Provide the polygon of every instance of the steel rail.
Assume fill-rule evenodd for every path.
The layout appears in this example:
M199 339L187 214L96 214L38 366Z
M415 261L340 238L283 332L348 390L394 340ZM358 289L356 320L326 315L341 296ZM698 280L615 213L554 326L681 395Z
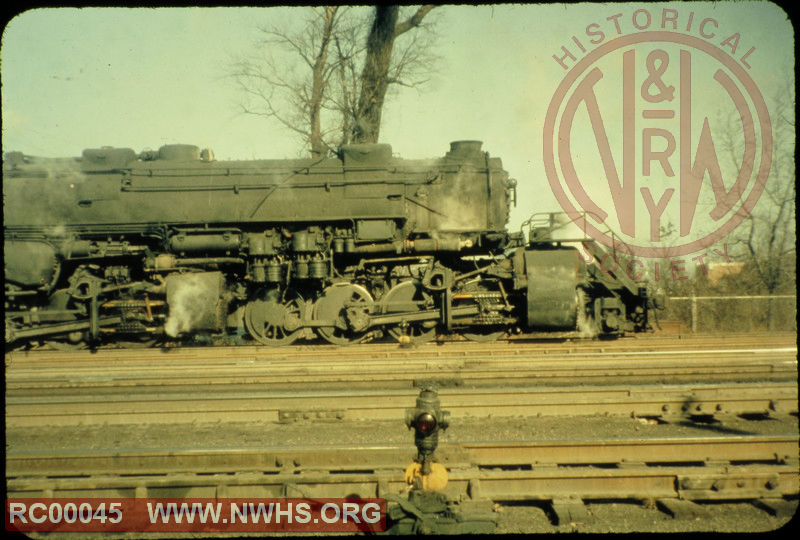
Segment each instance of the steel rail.
M132 357L123 351L108 351L84 361L83 356L41 356L7 360L6 387L8 392L42 389L143 386L177 389L182 386L205 385L209 387L248 383L257 388L274 387L371 387L378 383L385 386L406 387L419 380L434 379L444 386L471 385L579 384L664 382L797 380L797 347L720 351L686 350L680 351L543 354L520 350L464 355L438 355L425 352L408 352L396 348L356 358L344 353L324 359L313 361L282 356L236 355L228 357L222 349L216 355L161 354L157 351L145 356Z
M684 466L620 468L561 468L520 471L458 471L451 473L448 485L444 493L453 500L468 498L501 501L571 499L625 499L648 500L664 498L677 498L687 500L746 500L797 496L797 467L793 465L754 465L697 468ZM269 475L254 473L205 475L185 474L134 477L100 476L86 478L32 479L15 479L7 482L8 497L197 497L375 497L387 493L403 493L407 488L401 473L380 471L348 474L304 474L284 473Z
M188 392L143 391L137 388L100 393L79 388L74 391L34 396L17 395L6 392L6 423L8 427L52 425L149 424L196 422L284 422L308 419L380 420L401 417L416 393L414 389L393 390L376 387L370 390L260 391L236 389L225 392L211 392L208 387L197 386ZM505 388L501 392L491 388L452 388L440 393L454 417L553 416L619 415L641 417L790 413L797 411L798 389L796 382L771 382L646 386L543 387Z
M200 474L256 472L271 474L283 472L346 472L350 471L395 469L406 464L416 453L414 444L404 445L388 444L345 444L274 446L265 449L249 447L205 448L126 449L118 451L100 450L43 450L11 451L6 454L6 477L11 478L39 476L74 477L105 475L172 474L189 471ZM666 465L691 462L701 466L734 462L788 463L797 462L798 434L692 437L537 440L515 441L478 441L440 444L437 453L439 461L451 470L474 468L532 468L562 466L603 466Z
M777 344L771 347L729 348L716 347L711 349L686 347L675 350L654 350L649 348L631 351L601 348L589 350L569 349L565 350L539 349L534 347L458 349L434 347L421 347L410 349L394 346L362 352L349 348L332 349L312 354L297 354L279 349L237 348L153 349L144 351L122 350L101 350L89 355L86 351L30 351L23 353L10 353L6 355L6 365L19 369L55 369L73 366L89 366L97 368L119 366L134 367L140 365L174 363L178 365L196 362L205 363L226 362L262 361L277 365L292 364L314 367L309 361L333 365L344 363L353 364L366 361L385 360L401 360L405 362L460 361L480 360L489 361L509 361L559 359L578 361L590 358L604 358L634 359L652 355L662 356L666 359L689 355L717 357L746 357L757 358L761 356L779 355L788 356L797 352L797 346L781 346Z
M532 441L444 444L439 449L441 460L450 470L448 496L498 500L554 499L566 496L584 499L599 498L680 498L692 500L742 499L798 495L797 434L780 436L717 437L660 439ZM123 453L95 451L9 453L7 457L7 485L9 496L120 496L155 497L184 496L239 497L376 495L403 490L402 470L414 454L412 446L333 445L313 447L275 447L267 449L204 449L130 450Z
M407 348L399 348L396 343L372 343L349 347L309 344L300 346L272 347L253 345L202 347L191 346L150 349L101 349L94 351L83 350L67 352L43 349L24 351L12 351L6 354L6 361L19 365L27 363L62 363L70 358L91 363L95 361L133 362L151 359L155 356L169 355L169 360L216 358L266 358L274 360L289 360L304 361L329 360L333 357L368 360L383 356L409 358L491 356L535 356L553 354L604 354L612 352L639 352L709 350L792 348L796 350L797 338L795 334L771 334L751 336L711 336L695 335L671 337L650 336L625 338L613 341L543 339L539 340L515 339L485 343L443 341L420 344Z

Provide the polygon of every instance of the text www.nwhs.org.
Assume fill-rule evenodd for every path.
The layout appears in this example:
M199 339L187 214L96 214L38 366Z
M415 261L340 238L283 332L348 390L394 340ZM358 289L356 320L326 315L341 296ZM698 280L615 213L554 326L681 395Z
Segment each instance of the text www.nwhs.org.
M181 523L184 518L189 524L198 516L201 523L250 523L279 524L283 518L283 523L317 523L321 520L328 524L352 522L356 524L365 523L373 524L381 521L381 507L375 503L362 504L351 502L323 504L318 511L313 512L310 504L306 502L290 503L263 503L230 503L229 517L222 517L223 503L192 503L191 507L185 502L180 504L172 502L165 505L161 503L147 505L150 522Z
M332 532L381 531L386 529L386 499L336 498L254 499L232 498L223 499L209 498L176 499L158 498L121 499L79 498L16 498L5 500L6 530L19 531L196 531L293 531Z

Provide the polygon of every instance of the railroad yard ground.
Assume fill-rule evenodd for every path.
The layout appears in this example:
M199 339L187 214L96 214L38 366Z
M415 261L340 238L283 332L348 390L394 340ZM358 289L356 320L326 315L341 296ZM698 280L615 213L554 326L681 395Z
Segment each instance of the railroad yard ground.
M411 443L413 436L400 421L302 421L293 423L175 424L104 426L50 427L35 429L11 428L6 431L7 450L59 450L100 449L104 450L169 447L209 447L244 446L257 448L281 446L339 444ZM586 501L591 521L555 524L544 501L497 503L494 508L498 515L498 533L535 534L564 532L607 533L658 532L664 533L691 532L746 533L773 531L790 526L790 516L773 516L755 506L739 502L703 503L704 515L679 520L656 507L653 501L605 501ZM798 432L797 416L747 420L736 417L708 424L685 421L658 424L645 419L610 417L589 417L567 418L560 417L481 419L452 421L450 428L439 438L442 444L461 441L504 440L599 438L634 438L691 437L699 435L741 433L764 435ZM413 455L413 445L409 450L409 464Z
M400 448L405 457L396 463L398 473L412 462L415 451L412 432L403 423L402 409L414 407L413 394L391 406L402 412L377 419L366 419L364 414L333 416L296 415L278 420L241 421L242 412L236 412L234 421L205 421L202 415L191 421L169 422L155 416L120 423L74 420L58 425L55 416L49 421L16 418L11 407L26 384L46 397L48 385L61 386L66 396L91 388L101 389L106 397L115 395L107 380L88 370L84 378L74 371L63 377L54 371L41 379L28 375L15 378L24 361L7 357L6 457L29 452L43 452L55 455L96 451L122 455L162 450L270 450L356 446L382 446ZM751 437L789 437L790 441L800 435L796 405L787 409L784 398L775 398L776 409L760 414L685 414L645 415L591 412L585 414L557 413L532 401L522 415L512 415L506 407L499 415L487 414L485 405L476 416L454 399L470 388L440 388L441 409L455 409L448 429L439 435L440 451L480 442L621 441L729 440ZM798 491L794 485L794 495L787 498L777 514L763 509L745 499L702 501L688 514L673 514L655 498L584 499L586 514L571 521L555 516L548 500L486 500L497 516L497 534L586 533L669 533L692 532L745 533L777 531L794 525ZM57 533L46 538L139 538L135 532L113 535ZM131 372L136 361L132 356L116 376L129 382L119 393L133 396ZM569 388L585 386L587 390L603 383L595 375L577 374L581 381L570 379ZM202 534L151 533L147 538L206 537ZM494 392L499 404L517 394L499 385ZM188 384L181 392L196 392L196 399L203 400L201 387L209 381L197 379L198 391ZM641 380L655 390L666 387L652 374ZM685 374L674 372L663 375L672 384L680 383ZM261 371L262 382L279 393L280 386ZM619 371L614 382L615 389L627 375ZM157 362L148 359L142 373L150 371ZM591 354L584 345L576 345L579 354ZM796 455L789 453L789 463L797 467ZM470 362L458 368L466 377ZM491 401L491 395L475 394L478 399ZM246 533L214 535L219 536L253 536ZM752 345L737 346L741 355ZM530 414L540 406L546 414ZM246 381L231 382L229 390ZM259 348L256 358L266 354ZM792 343L784 338L780 346ZM461 381L470 387L472 379ZM719 465L709 462L708 469Z
M216 423L82 426L68 427L47 426L38 429L22 428L6 428L6 450L67 450L90 449L98 450L211 447L243 447L262 448L280 446L359 444L408 444L413 451L413 434L400 419L396 421L302 421L287 423ZM758 435L792 434L798 432L798 418L792 414L757 419L727 418L722 421L698 422L682 419L660 423L651 419L599 416L569 417L453 419L447 430L440 435L439 444L488 441L658 438L689 437L739 434Z

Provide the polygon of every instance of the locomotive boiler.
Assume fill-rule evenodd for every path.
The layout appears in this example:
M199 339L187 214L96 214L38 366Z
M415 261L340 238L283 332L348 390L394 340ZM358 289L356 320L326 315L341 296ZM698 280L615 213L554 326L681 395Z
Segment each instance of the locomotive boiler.
M6 325L7 344L48 343L59 349L114 343L135 346L162 340L180 341L198 336L247 336L266 345L287 345L300 338L322 338L334 344L352 344L387 334L403 342L423 342L444 334L460 334L474 340L494 339L510 331L539 332L587 331L611 335L647 329L649 304L645 284L603 270L572 245L551 239L546 226L533 229L530 235L506 230L511 205L516 203L516 183L478 141L457 141L442 158L415 161L394 157L388 144L344 145L336 155L318 159L217 161L211 151L188 145L168 145L139 153L127 148L86 149L79 158L36 158L17 152L6 153L3 164Z

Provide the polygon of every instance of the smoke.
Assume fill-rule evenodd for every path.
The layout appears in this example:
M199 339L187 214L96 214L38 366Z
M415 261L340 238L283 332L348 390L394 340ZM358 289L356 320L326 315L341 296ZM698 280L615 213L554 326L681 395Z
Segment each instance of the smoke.
M595 338L598 334L598 329L588 307L592 305L591 303L587 304L585 292L582 289L578 289L578 299L577 328L579 337L584 338Z
M164 327L165 333L172 337L202 329L216 329L217 309L220 291L219 284L220 274L216 272L170 276L167 280L169 315Z

